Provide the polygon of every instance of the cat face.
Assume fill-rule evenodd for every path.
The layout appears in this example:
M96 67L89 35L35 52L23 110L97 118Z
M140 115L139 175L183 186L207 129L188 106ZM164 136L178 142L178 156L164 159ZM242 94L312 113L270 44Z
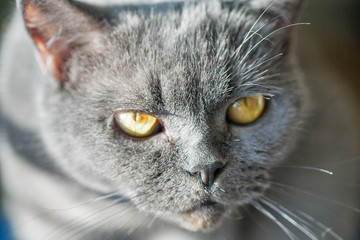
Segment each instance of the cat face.
M209 230L216 226L227 211L261 196L269 185L269 169L286 157L295 143L306 109L305 90L291 60L289 46L292 31L284 27L294 20L295 12L299 5L298 1L277 2L271 6L269 1L250 1L243 3L222 4L214 1L170 5L166 11L142 11L140 7L134 11L121 9L115 22L106 21L105 11L83 10L84 5L72 5L66 2L40 1L24 1L23 10L28 29L38 49L40 63L49 74L43 77L48 80L42 86L39 111L42 121L41 135L55 162L66 175L88 188L101 193L116 191L118 197L124 197L141 211L162 216L190 230ZM154 117L159 125L153 133L143 138L131 136L119 128L119 121L117 113L128 112ZM255 120L244 124L235 123L229 119L229 109L236 101L259 95L265 106ZM280 8L286 17L279 15Z

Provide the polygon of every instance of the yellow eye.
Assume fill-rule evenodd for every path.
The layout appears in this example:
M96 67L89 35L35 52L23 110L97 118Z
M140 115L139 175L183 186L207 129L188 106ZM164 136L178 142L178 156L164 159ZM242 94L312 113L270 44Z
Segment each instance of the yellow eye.
M265 100L264 96L260 95L254 95L256 96L245 97L240 99L230 106L228 110L227 111L227 118L233 123L242 125L251 123L258 119L264 111L265 107Z
M124 133L132 137L138 138L142 138L150 136L158 131L160 126L159 120L153 116L137 112L129 111L118 111L115 115L115 120L120 130Z

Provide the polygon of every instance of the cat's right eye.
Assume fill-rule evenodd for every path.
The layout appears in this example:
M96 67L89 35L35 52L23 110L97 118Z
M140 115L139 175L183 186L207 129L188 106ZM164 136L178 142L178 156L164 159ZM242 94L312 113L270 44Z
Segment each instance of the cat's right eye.
M229 107L227 113L227 118L229 121L238 125L244 125L249 124L256 121L261 116L265 109L266 103L266 101L263 95L253 95L255 96L250 96L242 98L238 100Z
M138 138L143 138L148 137L158 132L160 128L160 123L158 119L150 115L138 112L130 111L117 111L114 117L114 121L120 131L125 134L131 137Z

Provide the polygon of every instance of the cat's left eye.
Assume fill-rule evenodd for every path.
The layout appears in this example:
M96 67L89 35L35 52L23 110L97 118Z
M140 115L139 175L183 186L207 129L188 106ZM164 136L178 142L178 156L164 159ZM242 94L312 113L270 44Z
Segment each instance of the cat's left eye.
M148 137L158 132L160 128L160 123L158 119L150 115L138 112L130 111L117 111L115 114L114 120L116 124L120 131L127 135L131 137L138 138L143 138Z

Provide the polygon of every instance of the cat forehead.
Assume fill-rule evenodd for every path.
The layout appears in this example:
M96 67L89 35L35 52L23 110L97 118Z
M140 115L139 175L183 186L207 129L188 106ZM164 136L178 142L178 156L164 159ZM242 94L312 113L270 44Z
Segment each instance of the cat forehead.
M206 4L188 7L181 13L177 12L169 14L155 14L148 16L142 16L130 14L125 18L132 23L121 24L114 32L112 45L117 47L112 51L119 51L122 62L119 72L127 72L125 84L130 84L134 91L155 95L155 98L167 103L178 103L183 106L185 101L188 106L201 106L210 108L222 101L232 96L234 92L245 79L237 75L248 68L245 63L243 70L237 64L240 58L234 57L236 49L241 43L256 19L254 16L243 13L224 11L215 3L211 8ZM272 54L270 50L262 55ZM247 63L251 62L252 58L248 58ZM235 67L239 69L229 69ZM257 37L256 41L261 40Z
M236 51L242 43L259 16L242 10L234 10L224 9L215 1L183 7L182 11L156 12L145 14L130 11L121 13L119 24L114 27L108 42L109 50L97 63L96 73L100 79L106 76L109 81L101 81L101 88L105 87L118 101L117 105L127 109L141 110L147 112L169 112L182 115L202 112L209 113L222 104L229 104L228 100L255 93L262 93L273 86L256 66L268 57L272 57L279 53L279 49L273 46L269 48L259 47L242 62L242 57L258 42L263 40L259 34L253 36L238 55ZM265 28L261 19L256 27L263 31L271 29L275 26L269 23ZM251 69L256 70L253 75Z

